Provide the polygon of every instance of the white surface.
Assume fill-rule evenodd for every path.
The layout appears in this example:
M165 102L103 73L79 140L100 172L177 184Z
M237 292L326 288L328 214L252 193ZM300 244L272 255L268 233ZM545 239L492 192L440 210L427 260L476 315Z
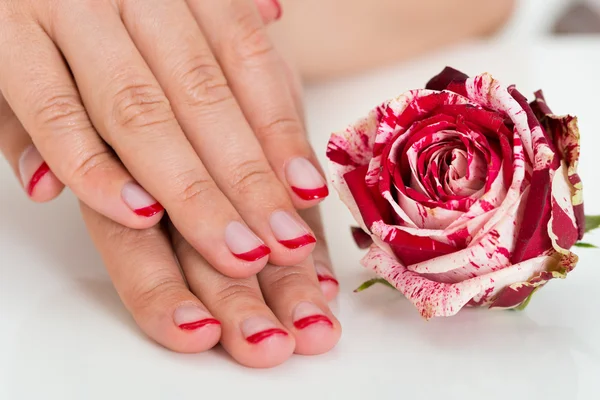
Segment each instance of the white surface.
M38 206L27 202L6 164L0 164L0 400L38 399L57 400L248 398L277 399L373 398L378 399L533 399L590 400L600 398L600 331L598 285L600 281L599 250L577 250L582 260L567 281L554 281L536 295L526 312L465 310L453 318L425 322L403 297L381 286L357 295L351 291L369 275L358 265L361 252L354 247L349 234L350 215L334 195L326 202L325 215L333 258L341 281L341 294L335 308L345 330L337 349L326 355L317 357L294 357L281 367L269 370L251 370L239 366L220 350L198 355L178 355L157 346L142 335L120 303L85 232L73 198L69 194L50 204ZM473 74L488 70L504 82L515 82L526 95L542 86L554 111L578 113L581 121L583 152L581 167L588 213L600 213L600 182L596 178L600 138L598 112L600 41L576 42L542 42L521 47L472 45L460 47L425 59L360 78L307 90L309 124L317 150L323 154L328 133L346 126L382 100L421 85L447 63ZM600 244L600 234L586 239Z

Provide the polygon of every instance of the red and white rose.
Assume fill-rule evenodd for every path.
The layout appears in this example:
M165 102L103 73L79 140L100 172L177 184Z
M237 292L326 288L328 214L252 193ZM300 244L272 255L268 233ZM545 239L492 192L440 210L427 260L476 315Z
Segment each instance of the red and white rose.
M579 151L579 135L576 117L553 115L539 90L531 103L513 86L504 86L487 73L471 78L451 68L447 68L427 84L426 89L412 90L380 105L365 118L343 131L332 134L327 150L333 184L361 227L370 237L353 232L360 241L372 243L363 263L403 293L426 318L454 315L465 305L510 308L523 304L534 291L553 278L564 278L576 265L577 257L568 250L583 236L585 225L581 182L577 174Z

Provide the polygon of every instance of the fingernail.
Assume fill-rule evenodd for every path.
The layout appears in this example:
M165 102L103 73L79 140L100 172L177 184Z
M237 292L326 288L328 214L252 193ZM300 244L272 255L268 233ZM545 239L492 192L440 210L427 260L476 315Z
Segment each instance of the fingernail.
M269 255L271 251L252 231L240 222L235 221L228 224L225 231L225 241L228 247L234 256L245 261L252 262L260 259Z
M133 182L128 182L123 186L122 193L122 197L124 201L137 215L145 217L151 217L159 213L164 209L160 203L159 203L139 185Z
M324 179L312 163L308 160L304 158L295 158L288 162L286 169L286 178L292 189L302 200L314 200L321 199L328 196L329 192Z
M183 305L176 309L173 316L174 322L180 329L188 331L196 330L208 325L220 325L219 321L211 316L206 311L195 305Z
M274 235L281 244L290 249L296 249L316 242L315 237L310 234L307 230L288 213L284 211L276 211L271 215L270 224Z
M310 326L315 324L320 323L333 327L333 323L323 312L320 308L313 304L308 302L302 302L297 305L293 313L294 326L298 329L304 329Z
M31 145L25 149L21 155L19 161L19 171L23 185L28 195L32 196L34 189L42 178L50 171L49 167L43 159L41 155L34 145Z
M325 266L318 262L316 263L315 264L315 268L319 282L323 283L328 282L339 286L339 282L333 277L331 273Z
M243 322L241 325L241 331L247 341L252 344L257 344L273 336L279 335L284 336L288 336L287 332L279 328L269 319L261 317L251 317Z
M274 19L274 20L278 20L281 18L283 10L281 5L279 1L277 0L271 0L275 8L276 12Z

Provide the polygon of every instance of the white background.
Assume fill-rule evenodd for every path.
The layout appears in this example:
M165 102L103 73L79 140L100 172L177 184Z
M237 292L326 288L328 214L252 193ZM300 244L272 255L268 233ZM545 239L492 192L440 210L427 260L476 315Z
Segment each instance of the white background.
M334 307L345 329L338 347L326 356L294 358L274 370L252 370L238 366L220 349L199 355L180 355L165 350L144 337L123 308L84 229L72 195L63 195L58 201L42 206L27 202L5 162L0 165L0 400L37 399L52 400L245 398L249 399L364 398L391 399L531 399L590 400L600 398L600 300L598 296L600 250L577 250L582 261L566 281L554 281L535 295L526 312L467 310L452 318L424 322L405 298L382 286L357 295L351 291L370 275L359 266L360 251L352 244L348 229L352 219L335 195L326 201L324 214L333 257L341 284L341 294ZM306 95L310 129L317 150L322 156L329 132L345 127L380 101L421 85L448 63L471 74L489 71L505 83L516 83L524 95L542 87L552 108L558 113L576 113L580 118L583 151L581 169L588 212L600 214L600 185L596 153L600 150L599 95L600 39L546 39L538 36L549 23L543 19L532 21L542 3L552 8L560 1L532 1L525 4L510 28L492 43L472 43L376 73L307 89ZM600 233L585 239L600 244Z

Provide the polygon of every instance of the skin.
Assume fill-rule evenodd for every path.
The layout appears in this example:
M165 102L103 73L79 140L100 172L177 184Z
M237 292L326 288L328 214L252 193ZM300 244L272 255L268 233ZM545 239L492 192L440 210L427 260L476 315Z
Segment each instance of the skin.
M394 25L395 32L382 31L379 19L360 18L366 24L349 26L338 17L339 0L283 1L287 18L270 28L271 36L294 67L293 71L271 48L263 26L272 22L278 13L270 0L257 0L251 10L247 2L231 1L243 9L242 26L223 22L232 18L231 9L219 8L210 21L200 8L180 19L158 0L146 1L153 9L131 0L129 9L118 8L126 2L78 2L66 12L60 13L60 2L0 1L0 58L7 60L0 68L0 149L19 178L19 157L34 142L52 169L39 182L30 198L41 203L57 196L66 184L81 198L81 212L122 301L143 331L158 343L174 351L192 353L206 351L219 342L239 363L254 367L271 367L282 363L293 354L321 354L336 346L342 329L326 304L338 294L337 283L316 280L315 264L319 264L327 276L334 277L317 208L307 209L319 202L302 202L290 193L283 170L284 161L299 153L315 161L305 136L299 74L308 81L353 72L403 58L460 38L487 33L497 28L510 12L513 0L491 1L463 0L450 11L433 0L400 3L391 0L346 2L348 18L369 15L427 17L438 29L414 39L415 44L396 45L395 39L411 32L410 21ZM316 235L317 243L296 252L272 247L272 258L252 265L239 263L223 251L222 235L211 236L228 217L244 219L271 246L273 241L258 217L279 206L292 211ZM165 205L172 220L157 225L163 214L141 219L120 203L119 185L130 179L138 180ZM252 345L240 334L244 319L261 316L286 333ZM181 329L173 319L179 306L194 306L222 322L191 331ZM293 324L295 306L306 301L314 304L331 320L332 326L317 324L298 330ZM242 155L263 152L265 173L242 173L237 177L218 175L223 171L235 171L247 161ZM247 188L232 196L230 181L257 179L259 189ZM215 158L212 150L240 151L229 144L243 140L245 151ZM199 126L213 133L209 147L201 148L205 141L198 140ZM143 21L162 21L170 27L157 32ZM352 52L334 51L354 35ZM65 54L75 78L70 76L53 40ZM224 99L205 101L215 86ZM202 74L207 71L236 78L226 81ZM477 18L465 12L484 3L494 11L476 8ZM262 211L244 207L246 203L262 204ZM194 169L181 161L196 157ZM115 17L115 10L122 11L123 25ZM311 15L311 29L305 30L306 16ZM115 114L128 124L115 125ZM91 3L96 4L95 16L89 15ZM212 189L198 190L198 184L211 185ZM434 5L445 12L428 13ZM202 89L190 97L189 87ZM181 175L182 168L199 176ZM150 160L162 160L157 166L148 165ZM204 60L200 64L185 64L190 60ZM199 59L197 47L207 50ZM232 31L222 30L221 25L231 25ZM116 155L108 150L107 142L116 150ZM98 34L108 45L98 44ZM161 182L169 182L176 187L161 186ZM225 45L242 39L243 44ZM187 65L190 73L177 68ZM90 21L85 27L77 21ZM125 85L133 79L134 87Z
M135 181L164 206L178 232L218 270L232 277L253 276L269 261L278 265L295 265L308 257L315 244L291 249L280 243L269 221L274 212L285 212L309 233L313 234L295 210L313 206L321 200L303 200L294 193L286 179L286 164L298 157L319 168L288 84L285 66L268 36L263 17L252 0L208 1L161 0L35 1L0 1L0 86L3 97L58 180L70 188L89 207L123 225L143 230L159 222L162 212L148 218L136 215L123 199L123 187ZM236 222L246 227L271 249L270 256L248 262L235 256L225 238L229 224Z

